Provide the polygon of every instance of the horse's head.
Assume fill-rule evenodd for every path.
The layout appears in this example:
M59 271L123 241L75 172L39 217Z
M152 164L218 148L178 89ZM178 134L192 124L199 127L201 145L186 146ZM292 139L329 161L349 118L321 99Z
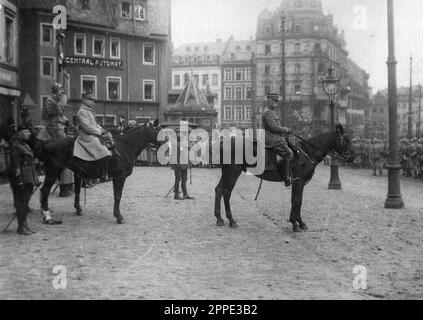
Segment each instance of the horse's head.
M352 145L350 137L346 134L344 129L342 125L337 123L336 127L336 131L337 137L335 143L334 150L348 163L349 163L353 162L355 158L354 149L353 145Z
M148 144L155 148L161 147L159 146L162 144L158 142L158 136L160 132L162 129L159 123L159 120L157 119L152 123L148 122L147 126Z

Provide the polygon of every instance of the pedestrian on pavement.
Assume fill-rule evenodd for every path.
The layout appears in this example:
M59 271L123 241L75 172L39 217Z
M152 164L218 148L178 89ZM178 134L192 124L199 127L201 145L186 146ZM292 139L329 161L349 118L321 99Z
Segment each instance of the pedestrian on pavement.
M18 223L17 233L21 235L30 235L34 233L29 227L27 221L27 216L30 212L29 203L36 186L39 186L39 182L36 174L34 162L34 152L27 143L31 135L30 129L23 126L19 126L16 135L12 138L10 146L10 165L8 169L8 176L13 195L14 206L15 206Z

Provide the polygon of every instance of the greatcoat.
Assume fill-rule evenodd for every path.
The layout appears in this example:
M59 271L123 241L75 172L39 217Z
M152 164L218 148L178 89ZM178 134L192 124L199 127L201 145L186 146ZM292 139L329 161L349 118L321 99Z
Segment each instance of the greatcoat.
M103 131L102 127L98 125L95 119L94 113L93 109L85 105L81 105L80 109L77 114L78 136L75 142L74 152L74 156L80 159L87 161L97 161L113 155L105 145L101 143L100 138Z

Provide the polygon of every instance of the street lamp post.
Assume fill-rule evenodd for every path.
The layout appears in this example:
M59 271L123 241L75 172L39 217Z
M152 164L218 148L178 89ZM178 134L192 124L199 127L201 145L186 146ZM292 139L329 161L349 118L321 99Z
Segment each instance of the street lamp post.
M396 69L397 62L395 58L395 46L394 23L394 11L393 0L387 0L388 14L388 32L389 54L387 63L388 67L389 116L389 157L387 165L388 171L388 187L389 189L387 199L385 203L385 208L392 209L399 209L404 207L404 203L401 195L400 178L400 174L401 166L399 160L398 150L399 144L398 138L397 97L397 92Z
M340 80L333 75L333 70L331 66L328 71L328 76L321 79L323 85L323 89L326 94L329 98L330 102L331 120L331 130L335 132L335 100L340 88ZM339 176L339 166L338 159L333 156L331 160L331 176L329 184L329 189L334 190L341 190L342 188L341 182Z

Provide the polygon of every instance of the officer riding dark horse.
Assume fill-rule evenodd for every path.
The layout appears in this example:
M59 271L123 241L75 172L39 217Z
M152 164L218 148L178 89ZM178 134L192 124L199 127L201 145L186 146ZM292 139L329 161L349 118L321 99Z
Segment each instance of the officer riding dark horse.
M288 138L291 133L290 129L280 126L280 119L276 112L278 97L272 97L262 117L263 128L266 130L266 134L265 138L266 148L275 150L277 154L281 157L282 165L281 171L284 173L283 179L286 187L290 187L292 183L291 170L291 162L294 158L294 154L297 154L298 150L296 150L295 146L289 144ZM291 150L292 147L295 151Z

